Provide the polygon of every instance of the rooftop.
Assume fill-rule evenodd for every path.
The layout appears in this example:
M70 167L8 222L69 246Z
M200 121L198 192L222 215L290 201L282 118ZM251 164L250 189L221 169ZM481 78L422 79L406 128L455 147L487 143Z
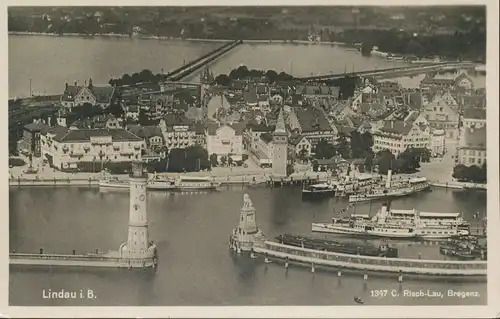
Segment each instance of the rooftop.
M308 107L294 107L293 110L296 115L301 128L302 132L327 131L333 130L330 124L323 111L316 108Z
M143 140L134 134L123 129L81 129L77 130L70 130L56 135L53 139L58 142L64 142L68 143L75 142L86 142L90 141L91 137L101 137L110 136L113 141L125 142L126 141L141 141Z
M486 120L486 109L478 108L466 108L464 111L464 119L475 119Z

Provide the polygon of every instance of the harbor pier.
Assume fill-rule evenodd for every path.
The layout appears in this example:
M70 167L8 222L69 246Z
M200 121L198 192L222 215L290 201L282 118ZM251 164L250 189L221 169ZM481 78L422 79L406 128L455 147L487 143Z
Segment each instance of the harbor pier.
M444 278L454 277L467 278L473 278L477 280L485 280L487 275L487 261L482 260L466 261L433 260L423 259L392 258L367 256L340 253L300 247L283 244L268 240L264 234L256 225L256 213L249 196L245 193L243 207L240 212L240 221L238 227L234 229L230 238L230 248L240 253L245 252L251 252L258 255L265 256L266 261L272 258L285 261L285 265L294 263L310 267L314 265L315 270L320 267L334 269L340 272L344 270L381 273L395 276L395 279L407 274L424 277L438 276Z
M156 245L149 238L147 215L146 208L147 174L143 169L142 163L133 163L132 172L130 175L130 195L129 218L128 237L127 241L120 246L118 251L111 251L104 253L97 252L89 254L76 254L74 250L72 254L45 254L42 248L38 254L28 253L19 253L13 252L9 254L9 265L61 266L84 267L104 267L127 268L155 268L157 264L157 256Z

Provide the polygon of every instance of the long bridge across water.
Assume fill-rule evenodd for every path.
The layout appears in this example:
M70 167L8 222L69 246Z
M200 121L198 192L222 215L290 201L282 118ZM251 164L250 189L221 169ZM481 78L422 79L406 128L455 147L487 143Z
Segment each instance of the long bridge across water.
M173 81L177 81L181 80L192 73L225 54L244 42L241 40L235 40L220 47L204 55L199 58L192 61L166 74L168 80Z
M466 68L470 68L475 66L475 64L471 62L448 62L444 63L433 63L431 64L406 66L382 69L361 71L357 72L330 74L298 78L299 80L306 81L310 81L333 80L342 78L346 76L353 76L374 77L378 78L387 77L395 77L399 76L417 74L432 71L437 71L449 69Z

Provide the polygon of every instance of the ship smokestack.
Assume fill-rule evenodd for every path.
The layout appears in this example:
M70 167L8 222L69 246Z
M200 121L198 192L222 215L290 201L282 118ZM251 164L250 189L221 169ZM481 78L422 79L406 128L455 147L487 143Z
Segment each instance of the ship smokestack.
M392 172L392 170L388 170L387 174L387 178L385 187L388 188L390 188L391 184Z

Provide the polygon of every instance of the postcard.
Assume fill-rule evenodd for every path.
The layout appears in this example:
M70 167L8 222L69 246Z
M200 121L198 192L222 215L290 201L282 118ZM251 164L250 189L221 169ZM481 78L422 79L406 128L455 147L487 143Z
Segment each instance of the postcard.
M491 3L472 4L422 5L400 1L393 4L358 5L350 3L286 4L157 4L65 6L8 5L5 54L8 80L8 182L8 239L7 305L1 312L4 316L247 317L492 317L500 313L497 239L499 226L498 163L498 45L492 32L498 32L497 8Z

